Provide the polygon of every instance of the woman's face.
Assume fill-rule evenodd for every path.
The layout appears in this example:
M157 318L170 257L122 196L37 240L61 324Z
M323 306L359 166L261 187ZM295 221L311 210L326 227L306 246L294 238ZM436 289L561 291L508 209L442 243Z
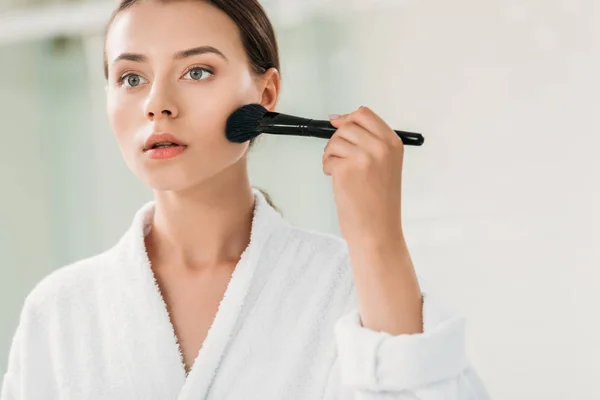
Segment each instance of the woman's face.
M157 1L142 1L117 16L108 32L106 46L109 73L107 87L107 110L110 122L127 165L143 181L156 190L182 190L200 184L226 170L232 171L244 162L248 144L234 144L227 141L225 131L227 118L236 108L249 103L260 103L272 110L276 98L264 102L265 77L255 77L251 70L236 24L222 11L202 1L181 1L165 3ZM153 133L169 133L188 146L179 156L168 159L153 159L144 151L146 139ZM206 46L216 49L220 54L195 50Z

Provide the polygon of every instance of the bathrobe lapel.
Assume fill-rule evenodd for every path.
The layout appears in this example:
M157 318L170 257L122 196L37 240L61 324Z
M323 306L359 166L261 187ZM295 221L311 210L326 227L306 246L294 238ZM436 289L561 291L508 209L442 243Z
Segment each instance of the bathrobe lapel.
M250 243L242 255L235 269L215 318L192 369L187 377L185 371L177 339L163 299L151 269L144 243L144 238L149 232L154 210L154 202L148 203L138 211L130 229L124 237L118 247L125 263L129 267L128 276L130 285L128 301L133 305L135 320L143 322L139 332L132 331L131 335L139 335L135 340L137 349L144 352L145 380L162 384L165 395L178 400L207 399L211 385L227 349L226 348L254 302L247 302L249 294L254 299L257 295L256 288L260 289L268 276L263 266L260 276L255 274L259 258L262 265L266 261L261 255L265 245L271 236L279 230L279 237L287 223L266 201L260 192L254 191L256 201ZM132 354L130 363L139 362L139 355ZM268 268L272 268L275 263L267 262ZM282 243L281 236L277 242Z

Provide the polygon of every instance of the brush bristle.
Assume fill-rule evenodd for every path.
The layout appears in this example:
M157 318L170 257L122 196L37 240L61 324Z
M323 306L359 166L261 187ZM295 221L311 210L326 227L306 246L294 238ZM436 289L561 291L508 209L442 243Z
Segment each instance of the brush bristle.
M239 108L231 114L227 121L226 130L226 136L229 141L237 143L243 143L256 137L261 134L258 130L263 117L268 111L266 108L259 104L249 104Z

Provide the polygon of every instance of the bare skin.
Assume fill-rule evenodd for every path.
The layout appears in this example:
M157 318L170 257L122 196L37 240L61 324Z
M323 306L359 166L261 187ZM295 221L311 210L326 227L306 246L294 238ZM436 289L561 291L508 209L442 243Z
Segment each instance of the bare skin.
M235 261L228 264L224 263L219 268L207 269L201 272L180 268L170 268L168 264L160 266L153 265L153 270L170 313L171 319L180 347L186 372L189 373L201 348L218 310L219 304L223 297L235 266Z
M224 136L226 120L232 111L244 104L259 103L271 111L275 109L279 91L279 73L273 68L260 77L253 73L241 42L237 26L225 13L203 2L182 1L178 2L142 2L119 14L108 32L106 48L109 70L107 86L107 110L111 125L126 163L139 178L153 189L157 206L151 232L146 238L146 245L153 270L168 308L184 359L185 369L189 372L209 330L237 262L249 242L254 201L247 169L247 144L231 144ZM143 152L144 140L154 132L168 132L187 144L185 151L176 158L167 160L151 160ZM227 60L211 52L175 60L174 54L201 46L212 46L224 54ZM142 54L145 59L141 61L121 60L114 62L123 53Z

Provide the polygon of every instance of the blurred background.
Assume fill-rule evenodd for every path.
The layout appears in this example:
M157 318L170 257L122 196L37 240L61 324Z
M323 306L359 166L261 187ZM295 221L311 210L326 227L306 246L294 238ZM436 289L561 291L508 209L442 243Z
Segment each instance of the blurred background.
M468 318L468 353L494 399L600 399L600 289L600 162L596 154L600 144L600 3L596 0L460 0L451 1L376 0L272 0L263 2L276 27L282 59L283 87L278 111L325 119L329 113L349 113L362 104L370 106L396 129L422 132L427 139L423 148L407 148L404 175L405 230L417 269L431 289L459 308ZM38 281L57 268L110 248L127 229L135 212L152 194L127 170L106 119L102 53L104 25L116 1L0 0L0 138L3 145L0 161L0 374L5 371L9 347L24 299ZM321 157L325 142L318 139L264 137L250 155L252 184L267 190L289 221L307 228L339 234L329 178L322 174Z

